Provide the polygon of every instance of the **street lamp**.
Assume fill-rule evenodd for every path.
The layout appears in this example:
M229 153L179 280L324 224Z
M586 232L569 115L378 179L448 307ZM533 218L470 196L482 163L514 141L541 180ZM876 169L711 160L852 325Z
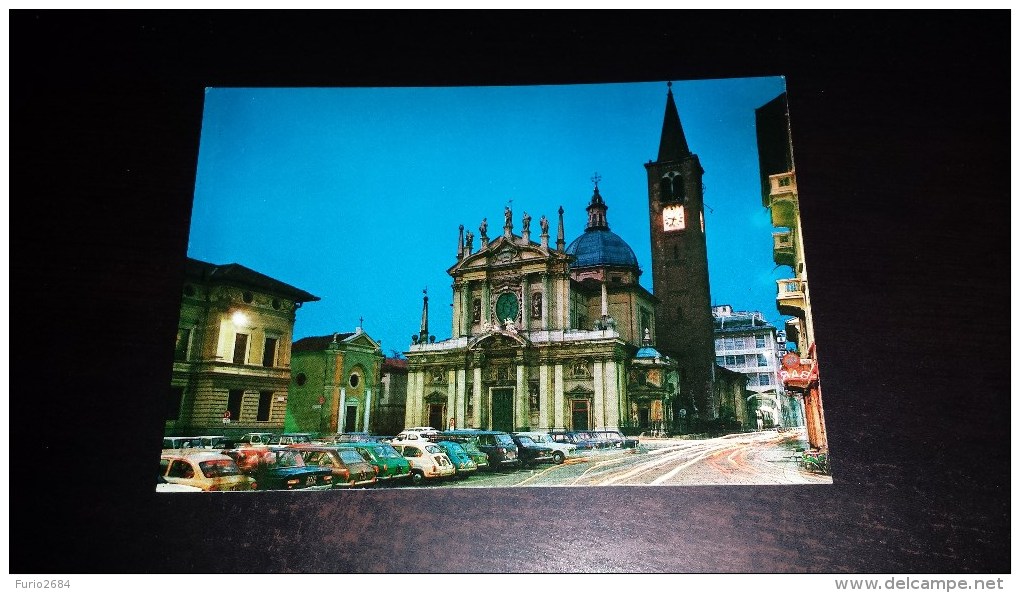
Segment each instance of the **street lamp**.
M238 310L233 313L231 317L233 324L238 327L247 327L249 324L249 319L247 315L242 311Z

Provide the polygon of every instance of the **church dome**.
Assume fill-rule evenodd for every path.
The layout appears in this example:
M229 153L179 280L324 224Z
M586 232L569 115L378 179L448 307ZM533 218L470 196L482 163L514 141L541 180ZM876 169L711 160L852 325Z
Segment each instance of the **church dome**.
M631 247L618 235L607 229L589 229L566 248L566 253L576 256L576 260L571 263L571 267L576 268L598 266L627 266L638 267L637 259Z
M590 203L587 208L589 219L585 232L566 248L566 253L575 256L576 260L571 264L571 268L579 268L601 266L623 266L638 267L637 259L631 247L620 237L609 229L606 214L608 209L596 186Z

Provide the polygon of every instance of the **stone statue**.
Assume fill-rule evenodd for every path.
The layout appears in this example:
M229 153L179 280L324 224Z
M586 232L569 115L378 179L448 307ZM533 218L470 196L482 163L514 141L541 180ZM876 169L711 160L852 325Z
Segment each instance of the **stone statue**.
M523 215L522 222L522 228L523 232L530 232L530 226L531 218L529 214L525 211Z
M506 206L504 211L505 221L505 228L512 228L512 211L510 207Z
M549 223L545 215L542 215L540 219L540 224L541 230L543 235L548 235Z
M479 227L480 237L484 240L487 236L487 229L488 227L486 218L483 218Z
M465 247L469 253L472 249L474 235L473 235L470 230L465 233Z

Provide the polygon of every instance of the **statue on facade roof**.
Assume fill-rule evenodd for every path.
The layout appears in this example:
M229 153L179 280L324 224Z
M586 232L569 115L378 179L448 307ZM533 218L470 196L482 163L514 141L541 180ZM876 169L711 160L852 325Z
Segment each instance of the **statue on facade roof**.
M465 246L469 254L472 250L473 240L474 236L472 232L468 230L465 235Z
M483 218L479 227L479 231L480 237L484 241L487 237L487 229L488 227L486 218Z
M531 216L525 211L523 215L522 222L522 232L530 232L530 228Z
M512 228L512 211L510 207L506 206L504 210L505 222L505 228Z
M543 235L548 235L549 225L548 219L543 214L540 219L540 227Z

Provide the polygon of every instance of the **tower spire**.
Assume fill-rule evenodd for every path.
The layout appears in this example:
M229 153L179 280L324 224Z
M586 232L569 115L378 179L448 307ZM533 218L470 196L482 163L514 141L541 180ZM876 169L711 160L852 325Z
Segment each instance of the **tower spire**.
M427 343L429 335L428 324L428 305L427 286L423 291L423 308L419 336L419 343Z
M558 210L558 226L556 244L556 251L563 251L565 247L564 223L563 216L564 211L561 205Z
M606 213L608 207L605 203L599 192L598 183L602 178L596 173L591 179L594 184L594 191L590 203L586 209L588 213L588 222L585 230L596 229L609 229Z
M657 160L658 162L680 160L690 155L690 151L683 130L671 88L672 82L667 82L668 92Z

